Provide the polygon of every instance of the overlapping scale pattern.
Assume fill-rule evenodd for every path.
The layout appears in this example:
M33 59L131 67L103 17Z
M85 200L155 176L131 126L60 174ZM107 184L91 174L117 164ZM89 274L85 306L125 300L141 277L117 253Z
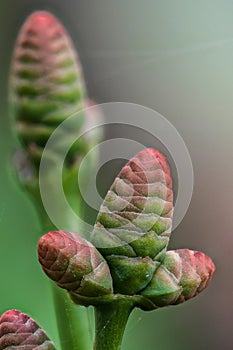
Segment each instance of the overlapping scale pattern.
M55 350L54 344L49 339L45 333L34 320L27 315L17 310L9 310L4 313L0 318L0 350Z
M102 204L92 233L91 240L108 262L113 279L114 292L131 295L136 294L145 288L150 282L156 270L163 259L167 248L171 231L173 208L173 200L172 183L169 166L164 156L156 150L148 148L140 152L129 161L122 169L110 188Z
M12 113L15 117L17 121L17 130L21 139L26 146L31 157L40 159L43 148L51 134L58 125L73 113L84 108L86 92L82 76L82 70L77 56L70 38L66 31L59 21L51 14L47 12L40 11L32 14L26 21L21 30L15 46L13 57L10 84L10 100L12 108ZM83 122L80 118L80 127Z
M166 306L181 303L195 296L205 289L211 280L215 270L215 267L213 262L208 256L201 252L187 249L180 249L172 251L168 251L162 263L155 272L149 284L140 294L149 299L157 306Z
M203 253L186 249L181 249L166 252L171 230L173 207L173 200L172 183L169 166L163 155L152 149L145 149L132 158L122 169L105 197L92 233L92 244L75 234L63 231L50 232L42 237L39 242L39 260L46 274L60 286L81 296L96 297L111 293L114 301L114 294L129 296L137 295L148 303L146 309L155 309L159 307L177 304L196 296L206 287L212 278L215 268L213 261ZM140 304L144 309L144 303Z
M112 293L112 280L108 265L102 256L92 244L76 234L64 231L53 231L42 236L39 241L38 248L38 257L44 271L48 276L50 278L56 282L58 286L67 290L85 296L97 296Z
M131 257L149 257L154 260L161 260L166 250L171 230L173 207L173 198L172 183L169 166L164 156L159 152L149 148L140 152L127 163L122 169L112 185L105 198L100 210L92 235L92 242L104 256L115 255L121 255Z

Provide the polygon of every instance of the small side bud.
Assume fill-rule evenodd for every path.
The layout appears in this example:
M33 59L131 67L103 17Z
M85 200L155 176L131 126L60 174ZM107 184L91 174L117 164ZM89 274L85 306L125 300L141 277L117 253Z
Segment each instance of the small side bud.
M176 302L179 303L194 297L206 288L211 280L213 275L215 271L215 266L213 262L210 257L201 252L197 251L193 251L188 249L180 249L173 252L178 254L180 258L182 268L181 271L181 277L179 283L182 287L182 292L180 296Z
M55 350L54 343L50 341L46 334L39 326L34 320L27 315L17 310L9 310L4 313L0 318L0 349L2 350L6 349L39 350Z
M215 268L214 264L211 259L202 252L194 251L187 249L180 249L173 251L168 251L165 256L163 262L155 272L151 281L145 289L140 293L145 297L149 299L157 306L166 306L181 303L193 297L194 297L207 287L212 278Z
M112 280L108 266L105 260L93 245L78 235L73 233L62 231L54 231L46 234L39 239L38 250L39 262L40 262L44 271L48 276L50 278L56 282L58 286L72 292L85 296L93 296L91 297L112 293Z

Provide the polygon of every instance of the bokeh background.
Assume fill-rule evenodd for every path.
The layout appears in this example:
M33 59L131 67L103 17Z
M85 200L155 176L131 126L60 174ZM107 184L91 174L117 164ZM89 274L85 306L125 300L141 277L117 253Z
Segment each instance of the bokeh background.
M49 10L61 20L68 30L80 55L90 97L98 102L123 101L137 103L154 109L167 118L177 129L185 141L193 162L195 180L192 201L187 214L178 228L174 231L170 247L175 248L186 247L203 251L214 259L217 269L214 279L208 289L196 298L182 305L148 313L136 310L131 317L124 340L123 350L132 350L219 349L229 350L233 348L232 316L233 312L233 217L232 213L233 201L233 156L233 2L225 0L196 0L150 0L101 0L97 1L59 0L2 0L0 6L0 159L1 164L0 179L1 196L0 205L0 313L9 308L17 308L28 313L42 325L53 339L57 339L50 291L36 259L36 244L41 227L34 208L29 198L18 186L12 171L11 159L17 144L13 134L13 127L8 115L7 96L8 75L12 50L19 29L25 19L32 11L40 9Z

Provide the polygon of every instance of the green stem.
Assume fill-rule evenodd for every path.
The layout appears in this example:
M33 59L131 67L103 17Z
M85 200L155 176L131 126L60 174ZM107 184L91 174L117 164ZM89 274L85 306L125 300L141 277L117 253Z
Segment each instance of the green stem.
M60 342L62 350L90 350L92 347L92 340L90 334L88 338L87 334L89 333L89 326L87 316L87 311L86 307L74 305L71 301L66 291L59 288L53 282L51 284L53 295L56 316L58 329L59 330Z
M117 300L110 303L104 304L95 307L95 312L96 330L94 350L120 350L123 336L128 319L131 312L134 306L134 303L127 300Z
M75 305L71 300L67 292L64 290L58 287L52 281L51 287L54 304L55 311L60 343L61 350L89 350L92 348L92 344L93 340L90 333L90 329L88 317L88 312L86 308L82 306ZM50 231L57 229L52 223L46 213L40 198L37 197L37 204L40 203L40 211L42 219L44 229ZM65 212L64 214L63 218L65 218Z

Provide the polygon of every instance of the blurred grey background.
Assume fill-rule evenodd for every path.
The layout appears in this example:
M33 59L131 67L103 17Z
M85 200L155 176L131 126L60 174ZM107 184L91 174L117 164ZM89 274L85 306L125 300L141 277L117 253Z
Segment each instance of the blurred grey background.
M58 17L68 30L80 55L90 97L98 102L123 101L141 104L156 110L168 119L177 129L185 141L193 162L195 180L192 201L186 216L173 234L170 248L186 247L203 251L214 259L217 269L214 279L206 291L196 298L182 305L148 313L136 310L131 317L124 340L123 350L133 350L217 349L229 350L233 348L232 314L233 310L233 239L232 234L233 221L232 208L233 188L232 184L233 166L232 158L233 144L233 2L225 0L220 1L160 0L146 1L132 0L67 1L53 0L2 0L0 6L0 158L1 162L0 181L1 194L0 207L0 275L0 312L10 308L18 308L34 317L48 332L51 337L57 339L50 293L36 258L36 244L40 225L33 206L27 196L18 188L11 170L11 157L16 145L7 108L7 83L12 50L20 26L32 11L40 9L48 10Z

